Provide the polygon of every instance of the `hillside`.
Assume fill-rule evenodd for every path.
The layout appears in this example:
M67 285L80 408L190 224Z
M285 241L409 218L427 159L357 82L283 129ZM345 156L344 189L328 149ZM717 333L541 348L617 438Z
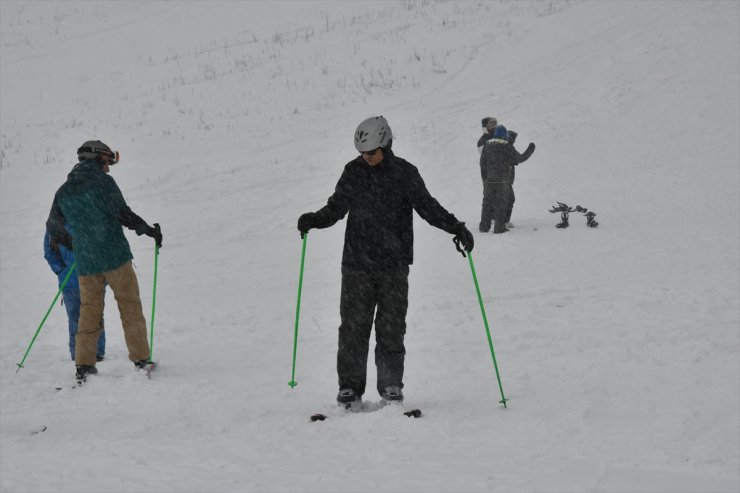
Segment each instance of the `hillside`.
M3 2L0 9L0 492L77 491L340 491L737 492L740 486L740 5L737 1L265 2ZM417 166L432 194L475 233L474 257L509 408L503 409L468 262L455 251L449 235L415 217L415 256L410 277L405 388L408 406L423 408L424 417L413 421L389 409L341 417L334 408L341 254L345 222L308 235L295 389L289 387L300 252L297 217L322 207L354 150L351 137L361 119L384 114L394 131L394 152ZM111 172L132 209L150 223L161 223L165 241L159 257L154 356L160 365L150 381L135 373L127 355L115 302L109 292L106 306L107 358L84 388L71 389L75 368L68 359L66 316L57 305L18 372L18 364L56 291L55 278L43 258L42 239L52 197L75 162L75 149L88 138L100 138L123 155ZM483 116L492 116L519 133L517 149L533 141L538 150L517 172L514 230L504 235L478 234L481 190L476 144ZM155 255L151 239L127 232L149 322ZM584 215L572 213L570 229L555 229L560 217L547 211L558 201L594 210L600 227L586 228ZM323 423L308 422L314 411L333 415ZM374 388L375 370L370 357L368 389Z

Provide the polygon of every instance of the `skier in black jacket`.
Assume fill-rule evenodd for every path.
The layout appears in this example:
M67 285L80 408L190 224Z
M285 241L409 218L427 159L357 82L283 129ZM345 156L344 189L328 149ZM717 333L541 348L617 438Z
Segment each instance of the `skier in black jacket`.
M498 125L494 131L493 138L487 141L482 151L480 160L481 174L483 181L484 191L479 229L482 232L489 232L491 225L491 221L494 221L494 233L503 233L507 231L506 224L510 218L513 191L514 166L527 160L535 150L535 145L531 142L523 154L518 153L510 141L509 133L503 125Z
M314 228L328 228L348 214L343 253L339 335L337 361L339 391L337 402L352 411L362 408L362 396L365 392L369 343L374 317L376 336L375 362L377 367L377 388L384 402L403 400L403 389L405 320L408 304L408 283L409 265L413 263L413 210L430 224L454 235L467 251L473 250L474 239L469 230L430 195L416 167L395 155L391 150L392 138L391 130L385 118L378 116L362 121L355 133L355 146L361 155L346 164L333 194L322 209L300 215L297 226L302 235Z
M479 139L477 143L478 150L480 155L482 154L483 148L486 143L494 138L494 131L498 124L497 119L492 117L486 117L481 120L482 129L484 133ZM511 168L511 180L512 188L508 203L506 216L505 217L505 224L506 228L513 228L513 225L510 221L513 210L513 206L515 201L515 195L513 191L513 185L515 178L515 167L519 163L515 163ZM512 130L508 130L508 141L510 145L514 144L518 134ZM485 181L485 176L481 178ZM481 172L483 171L481 167Z

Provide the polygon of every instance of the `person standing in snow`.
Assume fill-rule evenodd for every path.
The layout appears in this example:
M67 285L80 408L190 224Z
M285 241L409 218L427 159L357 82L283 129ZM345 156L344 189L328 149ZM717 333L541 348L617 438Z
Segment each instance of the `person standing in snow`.
M366 119L357 126L354 138L355 146L360 155L346 164L334 191L323 208L301 215L298 220L298 229L302 236L312 229L330 227L347 215L342 264L342 276L337 361L339 391L336 402L352 411L361 408L366 385L369 341L374 320L376 337L375 360L377 371L377 389L384 403L403 400L403 380L405 351L404 340L408 302L408 277L413 258L413 210L432 225L454 235L456 242L462 244L465 250L472 251L475 240L469 230L431 196L415 166L394 154L391 149L392 132L385 118L379 116Z
M510 141L509 133L503 125L497 125L493 133L493 138L486 141L481 154L480 161L481 174L483 181L484 190L479 231L484 232L490 231L492 221L494 221L494 233L503 233L509 230L505 225L510 219L511 208L513 204L513 190L512 186L514 166L527 160L535 150L535 144L531 143L523 154L518 153Z
M78 324L81 303L78 276L77 270L70 275L70 276L62 291L62 297L68 319L69 341L69 348L72 360L75 360L76 335L78 330ZM71 267L75 262L74 253L65 246L51 242L47 231L44 236L44 256L51 269L57 276L60 288ZM97 345L96 358L97 362L103 361L105 356L105 339L104 322L101 317L100 324L100 335ZM69 226L65 224L65 229L70 233Z
M84 143L77 151L79 161L69 174L66 181L56 192L46 225L50 241L74 251L77 262L81 303L75 358L77 380L82 383L89 374L97 373L95 356L104 304L104 291L106 282L113 291L118 305L130 359L137 368L144 368L148 362L149 348L137 279L132 266L133 256L121 225L134 230L139 235L146 234L154 239L159 248L162 244L162 235L157 224L152 228L128 207L114 179L107 174L110 166L118 163L119 155L98 139ZM65 227L66 223L71 227L72 235Z
M498 124L497 119L492 117L486 117L481 120L481 122L484 134L479 139L477 145L480 156L481 154L485 143L494 138L493 132ZM509 199L505 221L505 227L508 229L515 227L511 222L511 217L515 200L515 195L513 191L513 185L515 177L515 167L518 163L511 166L511 178L512 190ZM509 140L509 144L513 145L518 135L517 133L512 130L508 130ZM485 181L484 177L481 178ZM481 173L483 171L481 167Z

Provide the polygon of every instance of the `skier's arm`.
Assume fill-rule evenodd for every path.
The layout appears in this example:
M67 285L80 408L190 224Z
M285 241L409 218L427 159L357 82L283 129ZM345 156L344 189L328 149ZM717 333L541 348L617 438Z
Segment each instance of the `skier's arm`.
M106 176L109 189L109 202L113 208L113 212L121 225L135 231L139 236L148 232L151 228L141 217L134 213L126 203L120 190L114 180L110 176Z
M350 167L352 163L349 163L345 168L335 188L334 194L328 199L327 204L316 212L310 212L302 214L298 220L298 229L301 233L301 237L310 230L315 228L320 229L328 228L340 220L348 213L351 202L352 191Z
M424 182L417 169L409 164L408 183L412 205L413 207L420 216L431 225L443 230L451 234L456 234L459 222L455 216L447 211L435 198L433 198L427 189Z
M533 153L535 149L535 144L531 142L523 154L519 154L514 148L516 160L515 165L521 163L529 159Z
M128 206L126 206L119 209L117 216L120 223L124 226L135 231L139 235L145 234L151 227L139 216L132 211Z
M335 192L329 198L326 205L314 213L313 220L313 227L320 229L330 227L343 218L348 213L350 205L351 189L351 181L349 169L346 167L335 188Z
M70 250L73 250L72 240L71 236L65 227L65 219L61 209L55 196L46 224L46 228L50 238L50 244L62 244Z
M479 139L477 143L477 147L480 155L482 154L482 151L485 144L489 137L490 137L489 134L483 134Z

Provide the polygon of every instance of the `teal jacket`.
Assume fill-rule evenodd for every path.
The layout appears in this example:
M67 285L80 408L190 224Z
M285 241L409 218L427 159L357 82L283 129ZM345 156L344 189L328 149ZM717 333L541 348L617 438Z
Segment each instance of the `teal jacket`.
M134 258L123 231L122 225L137 232L137 236L146 233L151 227L128 207L114 179L104 172L99 161L93 159L79 162L68 175L67 180L56 192L46 226L52 243L58 243L74 251L79 275L89 275L112 271ZM65 228L65 223L69 225L74 233L73 237Z

